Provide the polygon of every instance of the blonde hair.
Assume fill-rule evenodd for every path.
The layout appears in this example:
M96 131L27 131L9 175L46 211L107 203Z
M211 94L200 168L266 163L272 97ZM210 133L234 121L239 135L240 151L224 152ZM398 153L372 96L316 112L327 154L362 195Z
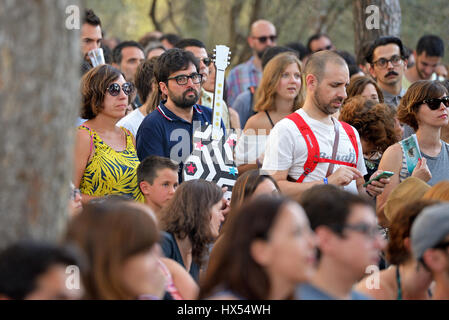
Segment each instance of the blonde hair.
M256 102L254 108L256 112L271 110L275 109L275 99L277 92L277 87L282 74L288 65L295 63L298 65L299 72L302 74L302 69L300 61L295 55L290 52L286 52L277 55L268 62L264 69L263 75L259 86L256 92ZM300 108L304 102L303 91L304 93L303 86L304 81L301 81L301 86L299 94L295 98L293 103L292 112Z
M445 201L449 201L449 181L445 180L439 182L432 187L426 192L422 198L422 199L433 200Z

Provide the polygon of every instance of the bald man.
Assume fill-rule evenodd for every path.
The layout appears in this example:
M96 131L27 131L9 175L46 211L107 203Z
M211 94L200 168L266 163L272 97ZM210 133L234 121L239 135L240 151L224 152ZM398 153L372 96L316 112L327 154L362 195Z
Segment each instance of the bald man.
M250 34L247 39L249 45L253 53L252 57L244 63L238 65L230 71L227 81L227 101L229 106L233 106L232 105L238 95L251 87L257 87L262 76L261 59L264 52L267 48L275 46L277 38L275 26L270 22L266 20L256 20L251 26Z
M278 122L271 131L267 141L264 161L262 169L272 175L277 181L283 193L298 200L303 192L315 185L322 184L333 184L343 188L350 192L373 197L381 194L388 179L373 182L365 188L363 176L367 173L359 134L352 126L335 120L333 116L340 108L347 96L346 87L349 83L349 72L347 64L338 54L328 50L318 52L310 56L305 67L307 93L305 102L302 108ZM378 175L379 171L373 174L371 178Z

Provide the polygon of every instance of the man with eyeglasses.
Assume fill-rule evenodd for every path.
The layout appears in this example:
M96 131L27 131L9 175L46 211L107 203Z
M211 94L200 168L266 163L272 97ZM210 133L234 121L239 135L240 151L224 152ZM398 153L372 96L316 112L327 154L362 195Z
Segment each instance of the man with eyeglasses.
M318 33L313 35L308 39L307 46L308 49L310 54L312 54L319 51L328 50L335 50L335 46L332 43L332 42L328 36L322 33Z
M154 75L160 92L166 96L166 100L162 101L151 114L145 117L138 130L136 139L138 156L141 161L151 154L169 158L179 163L181 173L183 166L183 162L192 151L192 135L195 129L212 122L212 109L197 105L200 94L202 75L198 72L200 68L199 62L191 52L176 48L165 52L159 57L154 69ZM179 174L180 183L183 175Z
M419 80L436 80L436 74L435 74L437 66L440 65L441 61L444 56L444 44L441 38L435 35L425 35L419 39L416 50L413 53L415 60L415 66L411 68L406 70L405 75L406 79L409 83L409 85Z
M277 38L275 26L270 22L266 20L256 20L251 26L250 34L247 39L249 45L253 53L252 57L244 63L238 65L231 70L226 80L227 82L227 101L228 105L232 106L237 96L242 92L249 89L251 87L257 87L262 76L261 63L261 58L265 50L276 45Z
M384 96L384 102L396 108L399 104L400 100L405 93L405 91L402 87L402 80L407 63L404 60L404 48L402 42L399 38L392 36L384 36L376 39L371 46L367 53L366 60L370 65L369 70L372 77L376 80L378 85L381 89Z
M215 68L212 64L212 59L208 56L207 52L206 47L202 41L195 39L183 39L176 43L176 47L193 53L195 57L199 60L200 66L199 72L202 76L202 82L203 86L201 86L200 93L199 104L211 108L213 108L214 93L212 88L212 93L205 90L204 86L207 81L214 81L214 79L209 79L209 75L211 74L211 68ZM229 110L226 104L225 104L223 109L222 118L224 124L227 129L237 126L231 126L230 119L230 113L234 111Z
M307 190L303 195L300 201L309 219L311 227L314 231L318 239L319 258L316 272L310 284L301 285L297 288L296 295L297 299L312 300L330 300L339 299L362 300L369 298L353 290L353 286L364 276L368 266L377 266L382 248L386 244L376 224L376 217L374 209L368 201L357 195L352 194L332 185L320 185Z
M424 209L418 216L414 222L411 231L411 243L412 251L415 257L425 268L431 272L435 282L435 286L432 295L432 299L439 300L449 300L449 204L444 204L438 204Z

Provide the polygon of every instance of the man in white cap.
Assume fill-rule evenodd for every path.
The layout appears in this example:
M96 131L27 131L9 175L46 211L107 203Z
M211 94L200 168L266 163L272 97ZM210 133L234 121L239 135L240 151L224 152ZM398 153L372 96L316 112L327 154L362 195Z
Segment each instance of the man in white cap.
M440 300L445 300L449 299L449 204L445 203L432 206L424 209L414 222L411 231L411 238L412 250L415 257L431 272L436 285L433 294L433 299Z

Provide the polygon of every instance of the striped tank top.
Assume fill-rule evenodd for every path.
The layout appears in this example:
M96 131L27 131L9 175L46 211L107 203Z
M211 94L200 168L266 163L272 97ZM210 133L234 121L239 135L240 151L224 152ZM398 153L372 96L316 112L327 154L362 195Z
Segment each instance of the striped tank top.
M91 138L91 147L95 145L95 152L91 160L87 163L80 185L80 191L84 194L92 196L104 196L113 194L129 196L138 201L143 202L143 197L138 186L137 179L137 168L140 162L137 156L136 148L133 143L133 135L123 127L120 128L125 132L126 138L126 148L122 151L116 151L106 144L95 131L82 124L78 129L89 131Z

